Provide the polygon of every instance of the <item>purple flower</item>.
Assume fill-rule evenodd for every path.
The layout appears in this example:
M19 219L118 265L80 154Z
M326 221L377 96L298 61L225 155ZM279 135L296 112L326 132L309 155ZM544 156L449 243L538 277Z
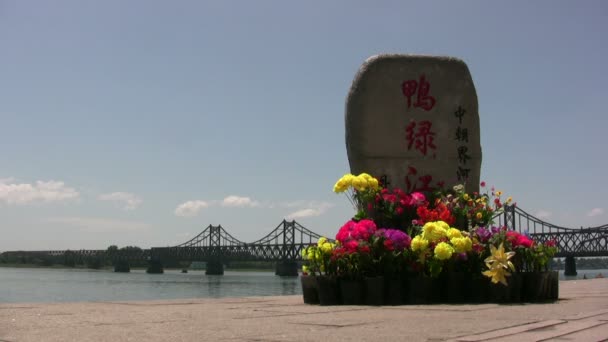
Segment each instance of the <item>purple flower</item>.
M479 238L480 241L484 243L488 241L495 233L484 227L479 227L475 232Z
M384 229L384 228L376 231L375 235L378 237L382 237L387 240L391 240L393 248L397 250L402 250L410 247L411 241L411 237L402 231L395 229Z

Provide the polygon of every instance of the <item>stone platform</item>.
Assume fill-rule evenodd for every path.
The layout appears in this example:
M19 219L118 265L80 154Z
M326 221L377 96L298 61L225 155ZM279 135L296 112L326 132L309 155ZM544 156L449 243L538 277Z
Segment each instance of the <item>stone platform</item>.
M551 304L477 305L426 305L370 307L364 306L337 306L323 307L303 304L301 296L260 297L134 302L107 302L32 304L0 304L0 341L20 342L33 341L233 341L347 341L526 341L556 340L573 341L597 341L608 340L608 278L560 282L560 301Z

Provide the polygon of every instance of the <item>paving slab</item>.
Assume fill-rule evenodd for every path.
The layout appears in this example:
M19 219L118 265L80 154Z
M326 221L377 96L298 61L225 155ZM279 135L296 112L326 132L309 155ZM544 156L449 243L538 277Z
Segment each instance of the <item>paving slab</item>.
M495 304L466 305L358 306L323 306L303 304L301 296L256 297L159 301L56 303L22 303L0 304L0 342L57 341L310 341L373 341L384 340L423 341L538 341L542 340L573 341L597 341L608 340L608 279L591 279L560 282L560 300L553 303L501 305Z

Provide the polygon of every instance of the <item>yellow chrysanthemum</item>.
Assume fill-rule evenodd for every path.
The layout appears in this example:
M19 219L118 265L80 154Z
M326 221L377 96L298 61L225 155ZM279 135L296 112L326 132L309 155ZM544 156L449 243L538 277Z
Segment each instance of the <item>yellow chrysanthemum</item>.
M436 224L441 228L447 232L450 228L451 228L447 222L443 221L435 221Z
M352 185L352 181L354 177L353 175L349 173L350 174L346 174L342 177L335 183L333 191L337 193L340 193L346 191Z
M462 235L461 231L455 228L449 228L447 231L447 236L450 240L454 238L461 238L462 236Z
M334 244L329 242L325 242L324 244L320 246L321 251L325 254L330 254L334 248L335 246Z
M302 272L304 273L308 273L309 271L309 270L308 266L304 265L302 267Z
M368 180L368 184L370 188L374 190L378 190L380 188L378 180L376 178L372 178Z
M325 237L320 237L317 243L317 246L320 247L327 242L327 238Z
M360 177L364 179L369 181L369 180L373 178L372 176L366 173L362 173L357 176Z
M412 251L423 251L427 249L429 243L428 240L427 240L423 238L419 235L418 235L413 238L411 242L411 247Z
M476 218L479 220L482 219L483 216L481 212L477 212L476 214Z
M434 250L434 255L436 259L442 260L446 260L450 258L454 252L454 248L447 243L443 242L439 242L441 243L437 244Z
M463 199L466 201L470 200L469 199L469 195L465 193L463 196Z
M472 247L472 241L470 238L466 237L457 237L450 239L450 243L454 246L455 252L460 253L471 251Z
M357 176L352 179L352 186L358 191L362 191L366 189L368 184L367 180L363 177L359 176Z
M440 224L437 223L443 221L438 221L436 222L428 222L424 225L422 230L423 230L422 236L423 238L432 242L436 241L444 237L446 237L447 232L445 228Z

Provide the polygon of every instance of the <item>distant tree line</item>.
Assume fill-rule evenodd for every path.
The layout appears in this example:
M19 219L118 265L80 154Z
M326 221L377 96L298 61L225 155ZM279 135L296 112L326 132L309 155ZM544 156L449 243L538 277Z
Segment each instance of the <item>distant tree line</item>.
M140 247L134 246L127 246L120 248L115 245L111 245L105 251L101 251L90 255L84 255L78 251L67 250L60 254L51 254L44 252L36 251L38 252L19 251L5 252L0 254L0 265L26 265L44 267L60 266L69 267L84 267L94 269L98 269L113 266L113 263L120 257L128 259L131 267L147 267L147 260L137 257L142 255L143 251Z
M105 250L101 250L94 254L90 255L84 255L80 251L74 250L67 250L58 255L42 251L19 251L5 252L0 254L0 266L61 267L88 268L95 269L107 268L126 263L128 267L143 268L148 267L148 260L141 257L144 251L140 247L132 246L119 247L115 245L111 245ZM229 269L274 269L276 263L267 261L226 261L226 267ZM190 261L167 260L163 260L163 267L170 268L187 269L190 265Z

